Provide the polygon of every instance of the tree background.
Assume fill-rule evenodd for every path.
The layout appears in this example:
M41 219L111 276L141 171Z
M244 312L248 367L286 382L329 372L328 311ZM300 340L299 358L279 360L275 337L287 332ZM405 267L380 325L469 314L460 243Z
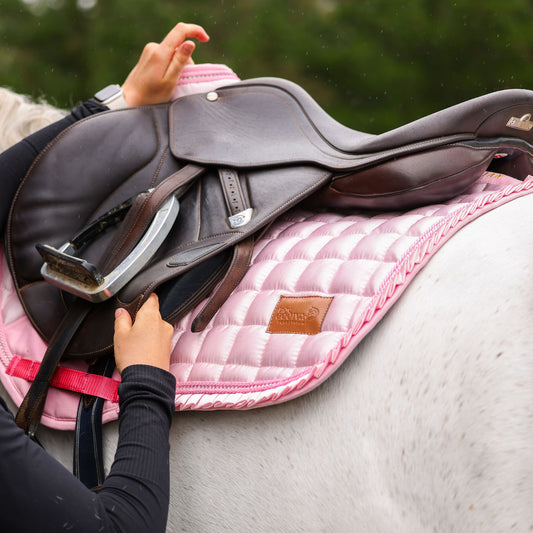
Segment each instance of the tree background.
M372 133L379 133L466 99L492 91L512 87L533 88L533 72L530 68L533 46L529 28L533 0L459 0L447 2L438 0L200 0L0 0L0 84L67 109L109 83L122 82L147 42L158 41L180 20L204 25L212 40L198 46L194 56L195 62L226 63L243 78L262 76L285 77L300 84L336 119L352 128Z

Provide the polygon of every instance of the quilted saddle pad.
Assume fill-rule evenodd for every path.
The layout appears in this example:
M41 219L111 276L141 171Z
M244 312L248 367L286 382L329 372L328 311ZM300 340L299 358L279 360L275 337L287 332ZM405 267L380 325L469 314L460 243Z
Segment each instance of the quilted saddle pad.
M171 370L177 378L175 403L178 410L250 409L286 401L312 390L333 373L393 304L416 274L448 239L464 225L486 212L510 200L533 192L533 176L520 181L501 174L485 173L466 193L444 204L427 206L404 212L383 212L325 213L295 209L278 218L257 244L249 270L241 282L204 331L192 334L189 326L204 302L175 325ZM22 401L46 348L26 317L16 295L3 254L0 272L0 379L17 405ZM93 393L106 398L103 417L105 422L118 418L117 388L120 377L93 379L85 373L86 366L79 362L63 362L48 396L42 423L60 429L74 429L79 394L73 391Z

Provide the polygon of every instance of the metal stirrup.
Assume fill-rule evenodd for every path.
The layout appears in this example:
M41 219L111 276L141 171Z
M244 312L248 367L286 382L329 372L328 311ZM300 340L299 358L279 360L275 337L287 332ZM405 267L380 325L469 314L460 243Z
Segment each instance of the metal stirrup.
M124 286L144 267L157 251L170 231L179 213L179 201L171 194L156 213L150 225L139 242L127 257L113 270L108 275L103 275L97 267L81 258L75 256L77 247L73 242L76 238L65 243L58 249L46 244L38 244L37 249L45 261L41 269L41 274L45 280L61 289L92 302L100 302L108 299L118 292ZM88 233L87 228L82 234Z

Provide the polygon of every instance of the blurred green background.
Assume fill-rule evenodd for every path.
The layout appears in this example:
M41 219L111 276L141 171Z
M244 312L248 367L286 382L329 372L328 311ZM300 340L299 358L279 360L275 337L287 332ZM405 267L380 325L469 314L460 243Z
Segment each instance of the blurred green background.
M194 56L196 62L226 63L243 78L262 76L285 77L299 83L336 119L355 129L376 133L398 126L428 113L490 91L512 87L533 88L531 20L533 0L461 0L446 2L437 0L6 0L0 0L0 84L37 98L43 97L57 106L69 108L109 83L122 82L147 42L158 41L180 20L204 25L212 41L198 46Z

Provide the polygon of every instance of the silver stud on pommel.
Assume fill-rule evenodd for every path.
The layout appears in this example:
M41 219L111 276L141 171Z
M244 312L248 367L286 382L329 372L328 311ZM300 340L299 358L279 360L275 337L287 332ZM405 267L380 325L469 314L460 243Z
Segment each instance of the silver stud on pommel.
M533 123L531 120L531 115L532 114L528 113L519 118L517 117L511 117L505 126L515 129L523 131L530 131L533 127Z
M218 100L218 93L217 93L213 91L212 92L208 92L206 95L206 99L211 102L216 102L214 101Z

